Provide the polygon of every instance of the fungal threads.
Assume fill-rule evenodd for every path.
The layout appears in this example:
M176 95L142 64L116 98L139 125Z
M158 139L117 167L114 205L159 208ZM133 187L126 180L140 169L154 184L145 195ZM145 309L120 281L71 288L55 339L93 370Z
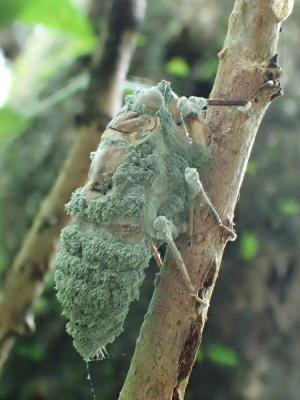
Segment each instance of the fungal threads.
M95 388L93 384L91 375L89 366L89 362L84 363L86 364L87 377L86 378L89 383L90 388L93 400L97 400L96 395Z
M58 298L62 306L63 315L67 318L67 332L72 336L74 346L86 361L105 358L106 346L123 332L123 325L131 303L139 298L139 288L143 281L146 269L152 256L151 249L157 249L166 242L175 256L191 295L201 302L190 280L174 240L180 233L186 233L191 208L200 188L192 196L189 182L186 177L187 171L200 168L211 157L205 141L204 121L201 117L201 108L206 102L184 99L184 115L178 107L179 99L172 90L169 83L164 81L155 87L138 92L126 98L125 106L106 128L98 148L92 155L92 163L86 186L75 191L66 207L66 211L72 218L72 223L62 230L60 248L56 258L55 278ZM186 120L192 111L193 120Z

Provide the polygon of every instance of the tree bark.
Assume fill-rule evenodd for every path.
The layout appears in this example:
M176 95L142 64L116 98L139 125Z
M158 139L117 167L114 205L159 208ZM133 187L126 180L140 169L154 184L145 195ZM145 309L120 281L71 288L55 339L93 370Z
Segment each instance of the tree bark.
M210 130L210 145L213 157L202 178L204 186L225 224L232 224L236 204L249 157L259 125L273 96L278 92L278 87L262 89L252 96L260 86L269 80L277 82L279 75L275 56L282 21L289 15L293 4L293 0L237 0L230 18L227 36L223 49L219 54L220 65L210 98L246 99L253 97L251 107L247 110L223 108L212 108L208 110L206 120ZM128 374L118 400L176 400L183 399L185 391L202 335L208 308L204 304L199 307L187 293L185 287L177 273L173 260L167 255L167 261L158 279L152 300L141 330ZM195 214L196 221L193 240L190 247L186 237L181 237L177 242L193 283L202 299L209 303L218 274L222 256L226 243L229 239L227 231L221 229L206 208L201 208L200 203Z
M114 0L112 3L105 42L100 41L92 61L90 83L86 95L86 103L85 110L80 120L73 144L59 175L50 192L44 200L22 245L8 273L0 295L0 369L5 361L18 335L23 334L34 328L33 317L31 310L36 299L41 295L47 275L51 268L50 258L53 252L56 240L62 227L67 222L67 217L64 211L64 205L69 199L72 192L85 181L90 163L90 152L95 150L99 142L101 133L111 118L121 106L122 88L129 66L135 45L135 33L139 24L143 18L145 7L145 0Z

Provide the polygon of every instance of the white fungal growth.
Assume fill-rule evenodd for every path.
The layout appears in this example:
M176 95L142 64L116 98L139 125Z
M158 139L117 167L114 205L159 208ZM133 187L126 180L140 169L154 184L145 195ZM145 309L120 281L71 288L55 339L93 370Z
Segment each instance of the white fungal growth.
M185 97L181 97L178 99L177 106L179 110L182 114L185 117L190 114L192 113L198 115L207 105L208 104L207 99L199 97L192 96L188 99Z
M188 167L185 171L185 178L187 183L189 196L190 196L190 199L194 199L197 195L203 192L203 186L200 180L199 174L197 170L198 169Z
M76 190L66 208L67 212L72 216L72 223L62 230L60 249L56 258L56 271L55 276L58 298L62 305L63 313L67 319L67 332L72 336L75 347L86 361L104 356L104 349L123 331L123 325L131 303L139 298L139 288L144 278L144 272L149 264L152 243L156 248L166 243L171 251L189 289L188 293L199 301L174 240L179 234L187 232L187 223L190 213L190 207L200 190L195 168L199 169L210 157L209 150L191 137L188 141L183 126L179 126L177 119L179 112L176 107L178 97L172 92L169 82L162 82L155 87L134 93L126 98L126 105L107 127L103 134L97 151L93 154L88 180L84 187ZM194 111L195 102L187 100ZM196 125L190 124L192 131Z
M141 104L144 106L146 111L150 111L151 112L159 110L163 103L163 98L161 92L156 88L149 88L151 89L144 90L141 92L139 96Z

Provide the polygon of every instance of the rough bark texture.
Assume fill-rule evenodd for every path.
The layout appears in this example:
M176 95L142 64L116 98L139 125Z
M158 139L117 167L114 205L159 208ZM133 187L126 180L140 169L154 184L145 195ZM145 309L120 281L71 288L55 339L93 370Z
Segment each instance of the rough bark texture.
M254 97L251 108L247 111L225 108L210 109L207 114L207 122L210 129L210 142L213 158L203 177L204 186L225 223L231 223L246 167L258 127L273 95L278 92L278 88L265 89L252 96L260 85L269 80L276 81L279 74L276 63L272 58L276 52L281 23L288 15L292 6L292 1L260 0L237 0L230 19L227 37L223 49L219 54L220 64L211 97L242 99ZM204 305L198 307L188 295L184 285L177 273L173 261L169 257L159 277L155 292L141 330L126 381L120 394L119 400L168 400L183 399L185 390L200 342L208 308ZM218 273L222 256L229 234L220 228L207 210L199 206L195 214L196 225L191 247L184 236L177 242L190 274L193 284L199 291L199 295L209 303Z
M75 139L65 163L52 189L43 202L39 210L15 260L7 275L6 280L0 294L0 368L5 361L17 335L23 334L34 328L33 318L31 311L34 302L42 292L45 280L50 269L50 258L55 246L56 239L62 227L67 220L63 205L69 200L72 191L85 181L90 163L89 158L90 152L96 149L100 139L100 134L108 122L121 105L122 86L124 82L134 48L135 34L138 22L142 19L145 7L145 0L115 0L112 4L105 43L99 45L99 49L103 48L102 52L96 52L92 65L90 84L86 96L86 107L79 124L78 130L75 134ZM123 20L124 8L128 17Z

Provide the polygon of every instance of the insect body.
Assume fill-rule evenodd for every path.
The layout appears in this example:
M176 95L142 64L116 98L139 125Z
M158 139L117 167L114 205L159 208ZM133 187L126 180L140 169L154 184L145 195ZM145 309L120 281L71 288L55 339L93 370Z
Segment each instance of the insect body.
M164 81L155 87L135 93L127 98L123 109L110 123L103 134L99 147L93 155L88 182L84 187L76 190L65 209L73 218L73 223L62 230L61 245L56 260L56 271L55 276L58 298L62 305L63 313L68 320L67 330L73 338L74 346L86 361L102 355L106 345L112 342L121 333L130 303L139 297L139 288L144 278L144 273L151 257L151 247L167 243L174 251L180 268L187 274L183 262L177 253L173 239L181 233L190 231L189 217L191 205L199 191L197 170L208 160L207 137L201 114L205 101L194 98L178 98L171 89L169 83ZM189 293L196 296L187 275L185 275L189 288Z

